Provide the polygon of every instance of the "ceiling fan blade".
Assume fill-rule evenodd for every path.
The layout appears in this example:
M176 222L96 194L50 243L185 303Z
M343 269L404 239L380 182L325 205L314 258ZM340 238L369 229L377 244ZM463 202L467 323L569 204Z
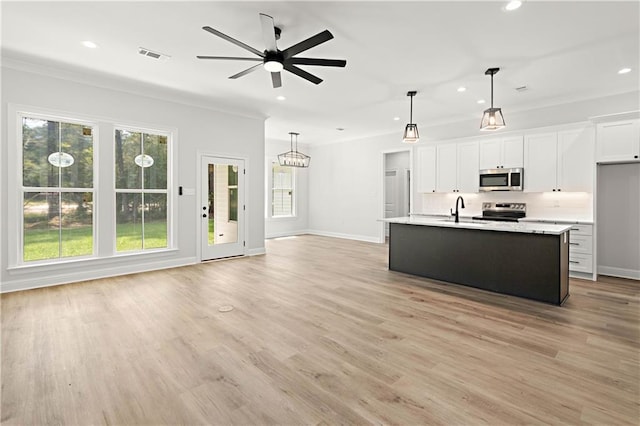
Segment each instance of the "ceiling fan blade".
M278 88L282 86L281 75L281 73L279 72L272 72L271 75L272 80L273 88Z
M264 53L259 51L253 47L249 46L242 42L231 37L212 28L208 26L204 26L203 29L204 30L219 37L232 43L261 57L265 57Z
M247 69L229 77L229 79L236 79L252 72L262 67L262 64L257 64Z
M277 51L276 41L275 34L275 28L274 21L272 17L268 15L260 13L260 18L263 38L265 45L267 51L273 52Z
M283 51L282 52L285 59L289 58L297 54L312 48L333 38L333 35L327 29L288 48Z
M346 60L328 59L307 58L293 57L286 60L288 64L303 65L327 66L334 67L346 67Z
M323 80L318 77L303 70L291 64L285 63L284 65L284 69L297 75L300 77L305 79L315 84L320 84Z
M212 56L207 56L197 55L199 56L195 56L199 59L204 59L225 60L242 60L244 61L263 62L263 58L254 58L238 57L234 57Z

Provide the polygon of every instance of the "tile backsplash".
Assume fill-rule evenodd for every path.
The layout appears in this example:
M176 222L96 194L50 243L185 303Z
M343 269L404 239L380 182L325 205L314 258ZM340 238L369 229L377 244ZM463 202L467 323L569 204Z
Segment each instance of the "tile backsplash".
M448 214L451 208L455 209L455 203L458 196L463 196L466 208L461 211L462 215L467 216L482 215L482 202L514 202L527 204L527 217L542 219L575 220L593 221L593 194L580 192L554 192L536 193L514 192L489 192L487 193L416 194L418 199L414 200L413 214Z

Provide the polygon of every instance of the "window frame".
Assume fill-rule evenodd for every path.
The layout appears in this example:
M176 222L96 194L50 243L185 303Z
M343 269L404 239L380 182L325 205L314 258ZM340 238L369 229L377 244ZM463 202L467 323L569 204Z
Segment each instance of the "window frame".
M179 133L176 127L154 123L140 122L58 109L10 102L6 107L8 165L7 170L7 207L4 212L8 227L5 237L8 244L6 270L18 276L36 271L43 273L53 272L58 273L65 272L73 265L113 265L122 258L165 259L178 251L176 228L178 209L178 196L173 187L177 174L176 144L179 139ZM93 151L93 256L57 258L50 260L22 262L23 235L22 204L22 116L56 120L92 126L94 132ZM115 175L113 174L114 128L129 128L171 134L168 139L167 168L167 247L142 251L115 252L115 227L112 210L115 200Z
M297 201L298 197L297 190L297 184L298 174L295 167L289 167L292 173L291 186L292 195L291 206L291 215L273 215L273 199L274 187L273 170L274 166L285 167L280 165L278 159L272 159L268 162L269 165L268 170L269 176L267 181L269 185L268 192L268 197L269 203L267 207L268 209L268 217L273 220L286 220L297 219Z
M9 158L16 158L15 173L16 182L13 203L15 207L13 222L10 213L8 217L9 221L18 224L13 229L15 233L14 238L16 242L15 250L9 250L9 265L22 266L35 266L56 264L96 258L97 254L98 240L97 214L98 204L97 190L98 186L99 166L97 155L100 137L98 121L85 117L76 116L72 117L62 114L37 108L23 108L17 109L9 108L9 114L15 117L15 127L10 134L9 140L14 139L15 144L10 143L9 147L14 146L15 152L13 157L9 151ZM92 172L92 188L50 187L36 187L24 186L24 177L23 134L23 118L31 118L92 127ZM50 192L61 194L67 192L90 192L92 196L92 253L87 255L62 257L29 261L24 261L24 193L39 192L43 193Z
M111 163L112 172L113 177L112 182L112 190L113 206L115 206L118 193L155 194L166 194L167 200L167 247L144 249L144 222L143 225L143 247L138 250L117 251L117 218L114 211L111 212L112 216L112 225L113 233L111 240L112 252L113 256L126 256L174 250L173 220L174 202L173 195L171 190L173 186L173 148L174 134L177 132L161 127L151 127L126 124L114 123L112 129L111 140L113 144L111 152L113 156ZM123 130L133 132L163 136L167 138L167 189L146 189L142 188L136 189L117 189L117 178L115 170L115 138L117 130ZM144 186L144 177L142 180L142 186Z

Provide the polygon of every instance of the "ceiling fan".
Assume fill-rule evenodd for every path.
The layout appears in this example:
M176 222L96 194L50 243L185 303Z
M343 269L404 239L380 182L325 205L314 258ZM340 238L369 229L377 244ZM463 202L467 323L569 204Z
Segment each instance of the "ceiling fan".
M271 73L273 88L282 87L281 75L280 71L286 70L315 84L322 83L322 79L300 68L295 65L308 65L338 67L346 67L346 60L310 58L294 57L296 55L334 38L330 31L325 30L284 50L278 50L276 40L280 38L281 29L275 26L272 16L260 13L263 39L267 48L262 52L246 44L208 26L204 26L203 30L222 38L258 56L258 58L244 57L197 56L198 59L235 60L261 62L228 78L235 79L248 74L262 67Z

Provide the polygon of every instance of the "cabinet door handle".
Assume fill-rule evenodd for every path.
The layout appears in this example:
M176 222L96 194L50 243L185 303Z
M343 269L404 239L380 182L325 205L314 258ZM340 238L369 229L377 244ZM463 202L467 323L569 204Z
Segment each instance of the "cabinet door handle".
M558 187L557 191L561 191L560 187L559 189Z
M573 245L581 245L579 243L575 243L571 242L568 244Z
M577 264L581 263L578 261L571 261L570 259L569 263Z
M574 231L578 231L581 229L577 228L572 228L570 230Z

